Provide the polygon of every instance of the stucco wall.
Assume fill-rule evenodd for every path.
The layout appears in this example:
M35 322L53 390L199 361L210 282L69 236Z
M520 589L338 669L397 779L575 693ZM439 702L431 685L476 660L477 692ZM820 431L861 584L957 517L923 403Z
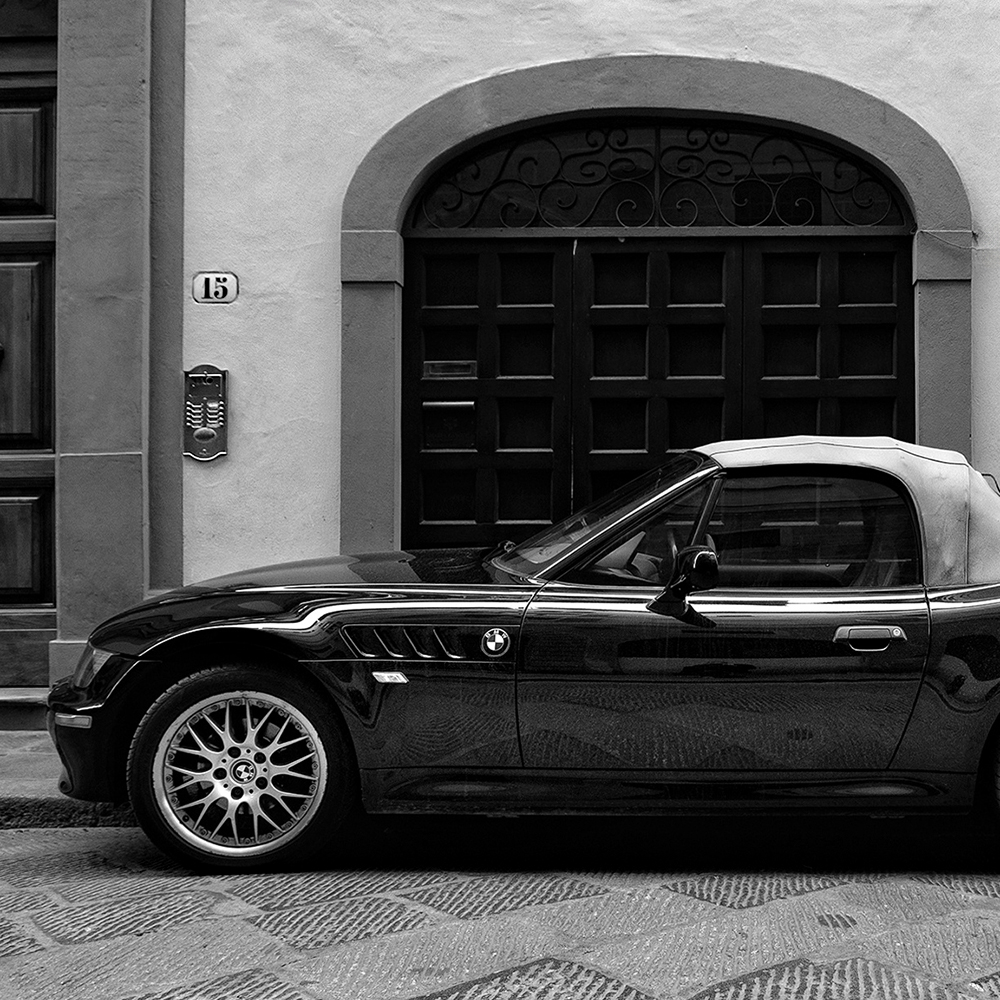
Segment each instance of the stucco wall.
M977 239L973 267L973 456L983 468L1000 471L1000 351L993 333L1000 297L999 199L992 176L1000 147L995 55L1000 36L1000 10L991 0L883 3L776 0L735 5L727 0L578 0L525 5L516 0L354 3L347 0L188 0L187 11L185 106L185 281L198 270L227 269L240 274L241 298L230 306L201 306L185 295L184 367L210 362L230 370L231 403L230 454L219 462L184 464L184 571L187 581L257 562L317 555L338 550L340 362L340 216L344 192L364 154L392 125L450 89L503 71L550 62L615 54L662 53L768 63L822 74L869 92L908 115L930 132L953 159L969 193Z

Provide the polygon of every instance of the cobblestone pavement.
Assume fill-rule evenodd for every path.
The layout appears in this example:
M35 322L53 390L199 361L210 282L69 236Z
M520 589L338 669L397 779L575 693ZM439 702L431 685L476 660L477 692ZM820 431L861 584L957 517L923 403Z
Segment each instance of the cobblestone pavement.
M197 876L171 865L133 828L8 830L0 832L0 999L117 1000L375 1000L379 998L470 1000L642 1000L648 997L712 1000L943 1000L1000 995L1000 870L993 834L965 820L750 820L733 817L725 821L481 820L373 820L359 846L335 849L318 870L275 874Z

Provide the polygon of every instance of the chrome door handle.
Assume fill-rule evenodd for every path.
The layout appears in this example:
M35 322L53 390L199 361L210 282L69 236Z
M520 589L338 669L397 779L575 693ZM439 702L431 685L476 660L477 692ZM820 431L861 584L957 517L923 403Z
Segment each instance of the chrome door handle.
M846 643L851 649L861 652L885 651L892 642L906 642L907 638L905 631L900 626L841 626L836 629L833 642Z

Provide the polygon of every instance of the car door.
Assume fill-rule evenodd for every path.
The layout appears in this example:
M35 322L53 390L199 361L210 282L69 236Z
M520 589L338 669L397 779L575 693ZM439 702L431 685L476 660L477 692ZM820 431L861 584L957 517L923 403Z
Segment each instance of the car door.
M532 768L679 771L724 777L727 772L878 771L888 767L914 704L928 647L928 609L921 581L918 539L912 508L902 486L889 478L845 469L788 467L753 470L726 478L702 538L694 537L699 507L710 495L704 486L612 540L597 553L542 588L529 605L522 628L518 686L519 729L525 765ZM677 547L700 540L717 548L720 586L689 598L693 612L683 619L649 610Z

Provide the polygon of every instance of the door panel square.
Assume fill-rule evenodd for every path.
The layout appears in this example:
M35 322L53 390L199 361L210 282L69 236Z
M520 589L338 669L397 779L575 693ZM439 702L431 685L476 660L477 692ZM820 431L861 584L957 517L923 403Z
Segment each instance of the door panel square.
M421 520L425 522L453 522L474 523L475 517L476 470L424 470L421 474Z
M892 376L895 372L895 324L853 324L840 326L840 374L844 376Z
M544 377L553 375L553 328L551 324L523 324L519 325L502 325L498 327L499 347L499 373L501 377Z
M627 304L646 304L648 300L648 255L643 253L622 253L620 254L595 254L593 258L594 280L594 303L598 305Z
M8 487L0 491L0 552L4 553L0 565L0 599L12 603L51 601L53 597L51 553L52 529L52 491L48 489L26 490Z
M424 301L427 306L477 305L479 257L467 254L428 255L424 261L425 294Z
M0 436L29 436L37 419L35 411L41 373L38 366L38 343L41 336L41 297L40 264L33 262L4 262L0 263L0 330L4 355L0 369Z
M502 450L552 450L552 399L544 398L501 398L497 400L498 410L498 447Z
M798 434L815 434L819 432L818 423L818 399L762 399L764 422L764 436L782 436Z
M52 420L52 305L51 258L47 253L26 253L9 244L0 247L0 446L7 448L36 448L49 446Z
M477 328L473 326L427 326L423 328L424 352L424 360L441 361L475 360L477 356Z
M671 324L668 333L669 341L668 354L669 358L668 376L679 377L710 376L722 376L724 372L724 324L701 325L691 324Z
M553 255L549 253L502 254L498 254L500 275L499 303L503 305L526 304L550 304L553 300Z
M647 375L647 327L643 325L592 327L593 361L593 376L597 378L616 377L642 377Z
M819 374L818 361L819 332L817 327L810 325L775 325L762 327L764 350L763 365L765 377L798 376L815 376Z
M673 304L722 304L724 299L724 264L725 258L723 253L675 253L670 255L670 296L669 301Z
M724 401L720 398L703 399L670 399L668 407L667 449L688 449L724 438L723 425Z
M547 522L552 520L552 478L550 470L497 470L497 508L499 521L538 521Z
M893 303L895 299L895 255L891 253L867 252L869 253L843 253L839 255L840 303L860 304Z
M895 400L891 398L851 398L840 400L840 433L846 435L884 435L893 436L895 432Z
M763 304L768 305L801 304L818 304L818 285L819 255L814 253L783 254L767 253L763 255Z
M592 451L647 451L647 399L591 399L592 427Z
M27 100L14 97L0 100L0 209L2 215L28 215L53 214L52 194L54 187L52 172L53 163L50 155L53 138L52 100Z

